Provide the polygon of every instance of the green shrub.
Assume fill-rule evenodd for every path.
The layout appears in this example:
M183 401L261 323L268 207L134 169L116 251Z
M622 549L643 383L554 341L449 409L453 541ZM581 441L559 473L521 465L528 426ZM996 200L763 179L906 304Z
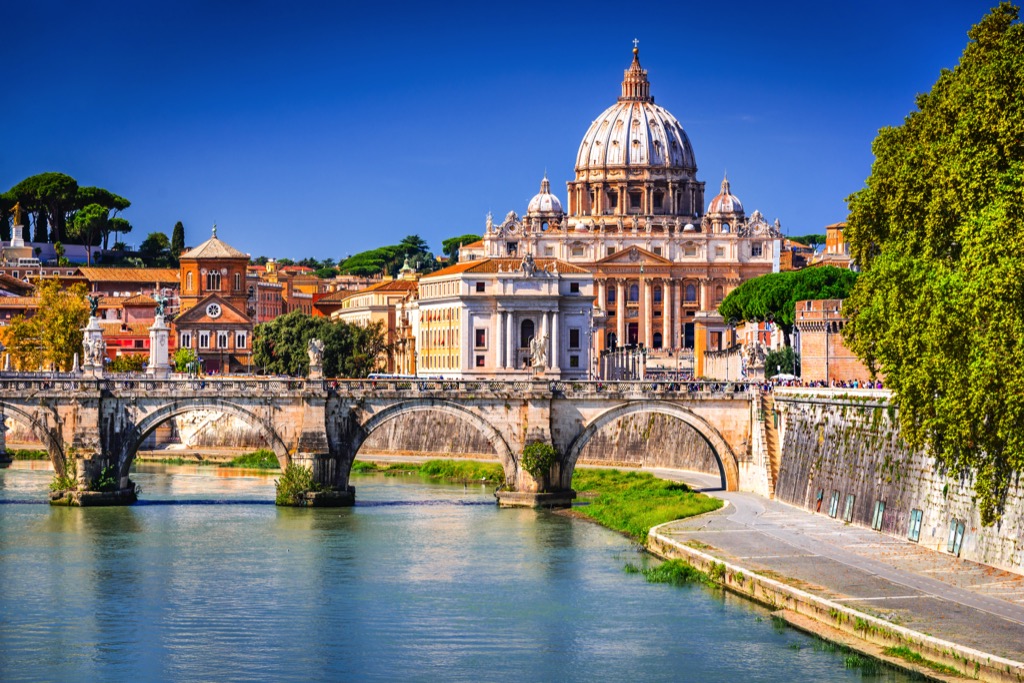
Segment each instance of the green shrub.
M49 455L46 450L28 449L12 449L7 451L7 455L14 460L49 460Z
M64 476L56 473L53 480L50 484L50 490L55 492L60 491L72 491L77 490L78 486L76 460L68 458Z
M112 492L118 490L118 480L116 468L112 465L107 465L101 471L99 477L92 483L91 490L101 492Z
M275 499L276 505L289 506L299 506L305 504L305 496L307 492L323 490L324 487L313 480L312 468L290 463L283 471L281 479L275 480L276 495Z
M524 449L522 455L522 468L536 479L541 479L547 475L557 460L558 454L555 448L550 444L543 442L534 442L527 445Z
M273 451L266 449L260 449L237 457L233 459L228 463L221 465L222 467L237 468L262 469L278 469L280 466L276 455Z

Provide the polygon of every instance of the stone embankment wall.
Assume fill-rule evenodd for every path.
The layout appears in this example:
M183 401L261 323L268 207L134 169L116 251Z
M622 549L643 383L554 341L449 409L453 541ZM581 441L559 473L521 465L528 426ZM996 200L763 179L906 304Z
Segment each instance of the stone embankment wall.
M946 553L952 521L965 524L960 557L1017 572L1024 572L1024 487L1020 484L1010 489L1000 523L982 527L973 492L973 475L962 476L944 471L925 453L910 451L901 440L896 413L883 394L821 397L806 393L778 394L774 397L782 436L780 472L774 493L779 500L828 515L834 491L839 493L835 516L844 520L848 496L854 496L848 521L872 528L877 502L884 502L880 532L907 539L912 511L921 510L919 544Z

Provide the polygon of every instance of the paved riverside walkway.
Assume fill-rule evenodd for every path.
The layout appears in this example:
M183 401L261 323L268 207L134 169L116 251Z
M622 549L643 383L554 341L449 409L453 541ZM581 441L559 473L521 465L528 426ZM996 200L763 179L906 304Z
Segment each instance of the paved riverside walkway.
M717 477L681 471L650 469L658 477L683 481L731 504L719 511L663 526L661 533L679 542L698 542L703 552L814 594L925 634L1013 660L1024 661L1024 577L921 547L909 541L895 538L752 494L722 491Z

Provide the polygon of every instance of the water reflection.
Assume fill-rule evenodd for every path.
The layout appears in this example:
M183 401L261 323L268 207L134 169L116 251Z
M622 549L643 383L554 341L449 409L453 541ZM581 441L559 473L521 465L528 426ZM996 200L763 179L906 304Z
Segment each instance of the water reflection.
M788 629L774 632L764 610L724 594L699 587L675 588L653 585L622 572L622 565L639 557L625 538L589 523L531 510L498 510L488 490L427 484L416 477L358 476L355 481L359 503L355 508L301 510L272 507L273 477L224 477L196 466L148 466L135 475L145 489L145 504L127 508L74 509L32 505L0 505L0 569L5 581L0 601L0 680L174 680L261 681L365 679L390 680L687 680L718 681L861 680L859 672L845 670L841 655L814 651L809 638ZM0 499L44 499L49 477L26 468L0 471ZM868 680L904 680L890 672Z

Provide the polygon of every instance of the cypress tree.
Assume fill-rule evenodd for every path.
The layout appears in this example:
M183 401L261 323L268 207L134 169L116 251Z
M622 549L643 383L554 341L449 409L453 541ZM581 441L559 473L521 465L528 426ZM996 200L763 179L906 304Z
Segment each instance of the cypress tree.
M184 230L182 222L178 221L173 228L171 240L171 254L176 261L185 248Z

